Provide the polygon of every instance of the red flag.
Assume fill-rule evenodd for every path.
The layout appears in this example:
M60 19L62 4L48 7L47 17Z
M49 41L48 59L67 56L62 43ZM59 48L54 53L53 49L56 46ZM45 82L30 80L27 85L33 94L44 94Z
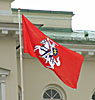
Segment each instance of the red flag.
M81 68L84 57L81 55L61 45L57 43L51 39L43 33L35 26L23 15L22 14L23 28L23 39L24 49L24 53L28 53L33 57L37 57L39 60L44 66L45 67L50 69L55 72L56 75L67 85L73 88L77 88L77 84Z

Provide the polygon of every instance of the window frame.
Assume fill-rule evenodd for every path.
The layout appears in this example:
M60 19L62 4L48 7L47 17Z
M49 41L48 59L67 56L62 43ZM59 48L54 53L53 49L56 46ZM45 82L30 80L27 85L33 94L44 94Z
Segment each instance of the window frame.
M57 91L58 94L59 92L60 98L61 99L51 99L54 100L67 100L67 97L65 92L64 89L59 86L60 85L54 84L50 84L46 86L43 91L42 96L42 100L52 100L50 99L44 99L44 97L43 96L46 91L50 89L53 89Z

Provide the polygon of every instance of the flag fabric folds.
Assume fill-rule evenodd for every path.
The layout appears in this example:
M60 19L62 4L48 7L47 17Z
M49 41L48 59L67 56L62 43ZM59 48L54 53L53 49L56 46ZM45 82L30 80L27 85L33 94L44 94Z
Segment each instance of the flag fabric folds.
M76 89L77 87L77 85L81 69L82 63L84 59L84 57L78 53L76 53L76 52L69 49L57 43L51 39L42 32L34 25L23 15L22 14L23 30L23 41L24 49L24 53L28 53L33 57L34 57L38 58L40 62L44 65L45 68L48 68L52 70L59 78L60 79L67 85L72 88Z

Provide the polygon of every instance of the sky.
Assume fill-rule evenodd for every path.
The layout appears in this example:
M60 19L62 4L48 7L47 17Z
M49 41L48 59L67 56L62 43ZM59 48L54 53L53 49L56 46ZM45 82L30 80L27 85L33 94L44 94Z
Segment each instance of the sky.
M14 8L30 9L33 10L31 9L36 10L42 10L57 11L69 11L74 13L75 14L72 18L72 29L75 30L88 30L95 31L95 0L16 0L12 2L11 7Z

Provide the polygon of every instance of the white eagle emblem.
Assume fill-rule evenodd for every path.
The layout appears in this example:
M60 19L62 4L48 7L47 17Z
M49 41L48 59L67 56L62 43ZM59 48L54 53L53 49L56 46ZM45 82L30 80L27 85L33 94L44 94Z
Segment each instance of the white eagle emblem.
M54 60L53 54L55 57L58 53L57 47L56 49L55 47L55 43L51 40L48 38L41 41L42 46L38 45L35 46L34 52L38 49L39 50L39 54L42 56L40 57L45 59L45 63L49 63L50 66L45 66L52 69L54 69L54 65L57 64L55 65L60 66L61 62L60 64L59 55L56 60L55 58ZM51 41L51 42L50 43L50 41Z

